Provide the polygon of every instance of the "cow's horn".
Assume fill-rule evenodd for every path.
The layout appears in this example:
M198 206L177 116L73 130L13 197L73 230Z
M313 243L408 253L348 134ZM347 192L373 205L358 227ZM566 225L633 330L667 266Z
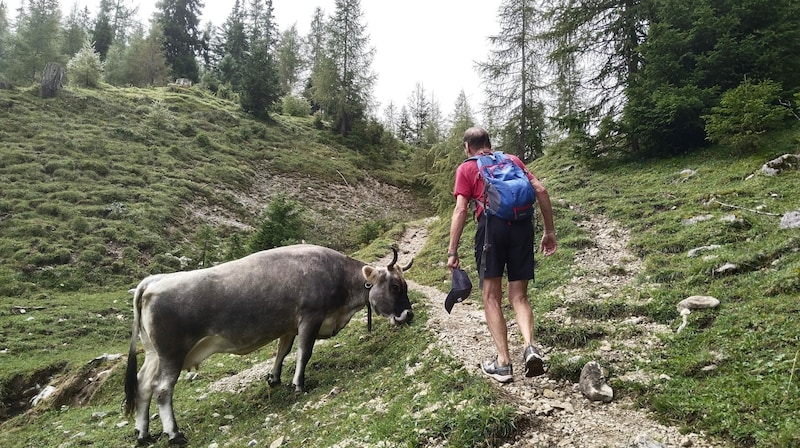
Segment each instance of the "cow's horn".
M404 272L408 270L412 267L414 259L412 258L407 265L401 268Z
M392 270L394 266L398 259L398 252L396 247L392 246L391 248L393 252L393 258L391 262L389 264L387 268L388 270Z

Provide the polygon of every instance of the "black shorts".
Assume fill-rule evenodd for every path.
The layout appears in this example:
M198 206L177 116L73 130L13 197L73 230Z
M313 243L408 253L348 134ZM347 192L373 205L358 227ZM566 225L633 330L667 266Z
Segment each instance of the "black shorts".
M506 269L509 281L534 279L534 231L532 218L520 221L507 221L490 215L488 242L490 246L486 259L486 265L485 278L501 277ZM483 251L486 220L482 215L478 222L475 238L475 257L479 272Z

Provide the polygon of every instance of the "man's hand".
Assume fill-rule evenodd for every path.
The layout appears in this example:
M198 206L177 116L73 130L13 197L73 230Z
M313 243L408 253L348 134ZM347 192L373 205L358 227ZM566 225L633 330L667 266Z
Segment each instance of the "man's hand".
M546 256L552 255L556 251L557 247L557 242L555 232L545 232L542 238L540 247L542 253Z

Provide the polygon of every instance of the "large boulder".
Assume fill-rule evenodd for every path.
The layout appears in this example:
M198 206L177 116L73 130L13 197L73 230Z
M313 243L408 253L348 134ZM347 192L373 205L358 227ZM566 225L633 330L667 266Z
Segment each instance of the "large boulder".
M795 170L800 169L800 154L785 154L764 164L761 169L762 173L772 176L776 176L788 170Z

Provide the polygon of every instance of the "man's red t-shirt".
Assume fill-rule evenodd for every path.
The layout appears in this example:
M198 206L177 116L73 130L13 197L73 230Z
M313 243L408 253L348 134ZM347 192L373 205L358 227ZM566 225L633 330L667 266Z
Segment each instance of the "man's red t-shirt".
M480 176L476 160L468 160L458 166L455 177L454 196L464 196L471 200L475 200L476 206L475 218L479 219L483 211L483 206L482 206L484 190L484 183ZM529 171L522 161L516 156L512 154L506 154L512 161L524 171L529 180L533 180L534 176Z

